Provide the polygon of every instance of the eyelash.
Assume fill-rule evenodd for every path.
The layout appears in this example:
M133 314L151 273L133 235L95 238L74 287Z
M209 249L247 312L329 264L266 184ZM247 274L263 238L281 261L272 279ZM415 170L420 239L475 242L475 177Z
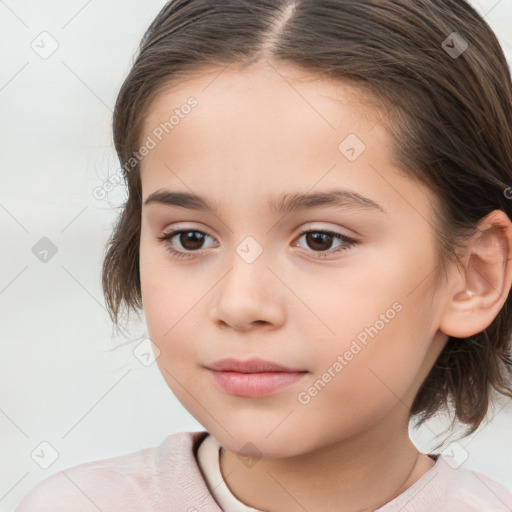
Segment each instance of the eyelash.
M164 244L166 250L175 256L182 258L190 258L196 256L200 251L185 252L174 249L169 241L178 234L190 232L199 233L203 235L211 236L202 231L194 229L176 229L156 238ZM357 241L344 235L343 234L327 230L309 230L301 232L298 238L299 239L304 235L310 233L322 233L333 237L345 243L346 244L333 250L323 251L311 251L322 255L326 255L338 253L352 249L357 243ZM320 259L323 256L319 256Z

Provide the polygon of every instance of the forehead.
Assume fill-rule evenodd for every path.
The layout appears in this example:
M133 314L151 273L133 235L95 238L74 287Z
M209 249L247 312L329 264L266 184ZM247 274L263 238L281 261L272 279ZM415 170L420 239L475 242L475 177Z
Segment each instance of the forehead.
M310 122L299 126L295 123L289 125L290 130L301 130L311 131L315 128L337 130L341 124L345 126L350 122L354 127L357 121L363 119L376 126L386 108L369 91L352 81L335 79L299 68L289 63L263 61L244 68L234 64L218 67L205 67L193 72L185 79L163 88L147 107L142 132L148 133L161 122L169 119L170 115L182 106L192 97L197 99L198 107L194 108L194 118L201 119L217 115L217 125L221 125L223 121L237 119L239 126L245 120L256 128L263 125L267 131L290 119ZM334 108L338 105L344 107L344 116L351 114L352 120L340 119Z
M264 62L242 68L231 65L226 67L206 68L196 72L185 81L173 84L160 92L148 107L140 137L142 144L148 136L156 140L157 146L141 166L143 171L150 159L164 150L177 158L190 157L199 158L203 155L216 156L221 153L224 161L245 161L258 155L260 162L267 154L275 161L276 156L281 160L292 152L306 159L316 159L316 152L329 143L335 155L338 151L338 143L351 132L368 142L377 138L387 142L388 134L379 123L382 116L373 98L352 84L337 81L305 71L288 64ZM188 106L192 100L195 106Z
M282 192L317 189L323 190L343 187L373 199L381 205L394 204L393 208L403 213L412 207L399 198L417 195L422 185L411 180L406 183L393 167L391 136L380 121L383 115L376 101L352 84L328 79L287 65L266 63L242 69L233 66L205 69L180 84L176 84L161 92L150 105L141 137L143 141L149 137L155 140L154 147L140 164L144 200L156 190L165 188L195 193L221 203L237 201L248 208L255 195L266 205L268 198ZM344 152L347 140L361 155L349 160ZM196 106L185 108L193 97ZM160 130L161 140L155 137L155 130Z

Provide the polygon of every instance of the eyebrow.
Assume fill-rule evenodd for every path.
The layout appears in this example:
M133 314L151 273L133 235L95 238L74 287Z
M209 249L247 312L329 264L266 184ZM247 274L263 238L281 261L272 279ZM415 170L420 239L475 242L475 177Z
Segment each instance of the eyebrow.
M300 210L322 207L351 208L362 210L386 213L383 207L372 200L353 191L342 189L336 189L321 192L299 193L288 193L276 198L271 198L268 203L269 210L274 213L285 214ZM159 190L150 194L144 201L144 205L156 204L202 211L210 210L216 213L220 210L218 203L212 201L205 197L193 193L164 190Z

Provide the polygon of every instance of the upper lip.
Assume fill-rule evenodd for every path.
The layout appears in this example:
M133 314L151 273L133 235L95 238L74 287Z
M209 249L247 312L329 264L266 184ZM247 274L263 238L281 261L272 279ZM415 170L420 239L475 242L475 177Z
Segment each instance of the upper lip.
M232 371L242 373L282 372L304 372L305 370L294 369L269 361L257 358L253 358L245 361L232 358L227 358L218 360L208 365L207 368L218 371Z

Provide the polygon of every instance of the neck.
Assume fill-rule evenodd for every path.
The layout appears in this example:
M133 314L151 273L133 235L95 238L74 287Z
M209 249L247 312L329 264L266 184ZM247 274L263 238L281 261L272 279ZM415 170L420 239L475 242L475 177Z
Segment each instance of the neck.
M392 429L381 423L373 428L354 437L321 447L314 451L283 459L262 458L252 467L247 466L233 453L223 449L220 461L221 471L226 484L237 499L251 507L270 512L316 510L344 512L356 512L378 508L405 491L434 465L434 461L427 456L419 453L408 437L407 422L398 430L395 421Z

